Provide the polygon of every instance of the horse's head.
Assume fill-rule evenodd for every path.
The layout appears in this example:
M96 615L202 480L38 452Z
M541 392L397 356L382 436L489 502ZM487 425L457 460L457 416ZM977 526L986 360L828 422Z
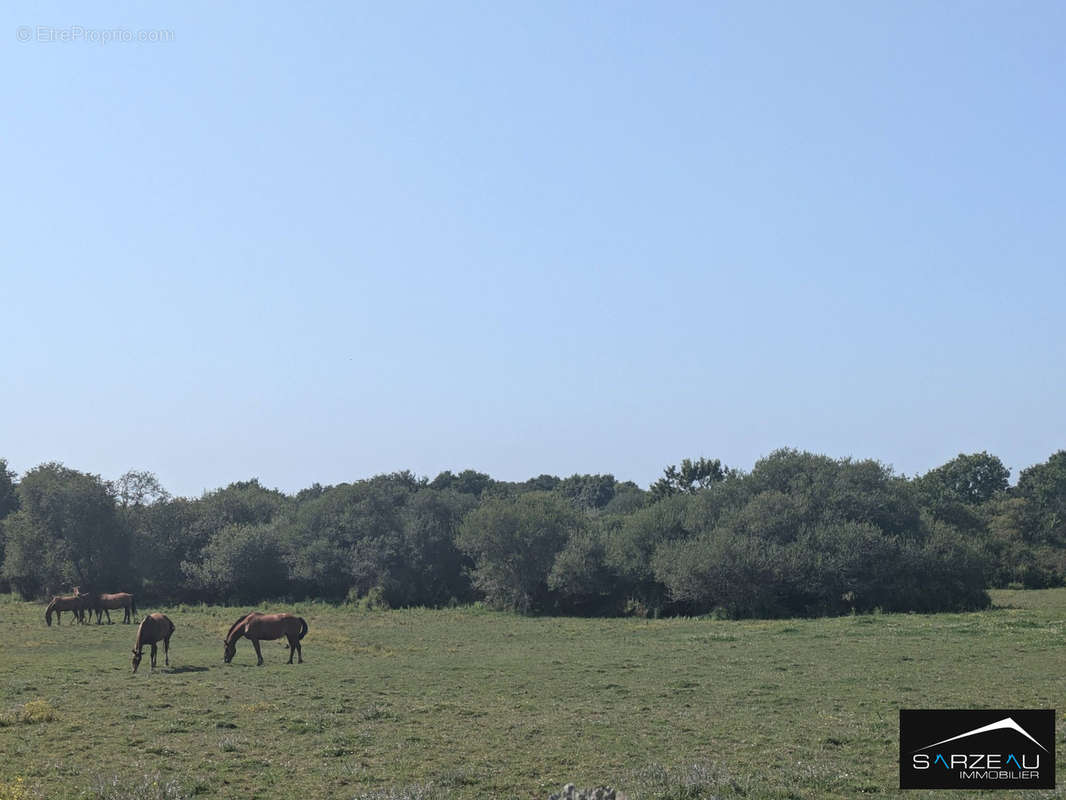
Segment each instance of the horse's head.
M133 654L132 661L132 665L133 673L136 673L142 658L142 652L135 649L131 651Z
M235 642L228 640L223 640L224 644L224 663L230 663L235 655Z

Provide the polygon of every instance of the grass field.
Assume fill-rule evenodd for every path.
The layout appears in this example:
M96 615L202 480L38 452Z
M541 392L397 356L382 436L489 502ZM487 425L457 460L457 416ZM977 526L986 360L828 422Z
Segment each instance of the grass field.
M288 666L283 643L263 643L265 666L257 668L251 645L242 640L233 664L223 665L221 637L243 609L184 607L163 609L176 624L169 667L150 673L147 653L137 676L129 668L134 625L46 626L42 606L0 596L0 800L15 798L401 798L545 798L565 783L617 786L634 798L841 798L898 793L898 708L1066 707L1066 590L994 593L994 611L953 615L879 615L811 620L757 621L525 618L475 609L369 612L312 603L287 608L309 620L303 665ZM1064 789L1046 793L1018 792L1018 797L1064 796ZM1066 728L1060 721L1057 733L1061 755Z

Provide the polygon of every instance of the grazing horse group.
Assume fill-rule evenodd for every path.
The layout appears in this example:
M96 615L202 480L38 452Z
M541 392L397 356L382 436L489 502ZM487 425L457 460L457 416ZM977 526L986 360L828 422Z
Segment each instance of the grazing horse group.
M253 610L245 614L230 627L224 639L223 661L230 664L236 652L236 642L243 636L251 641L257 657L257 665L262 666L264 662L259 641L286 638L290 652L288 663L292 665L294 654L299 663L303 663L301 642L308 630L308 623L303 618L287 613L267 614ZM70 611L79 623L86 623L86 611L90 623L93 611L97 613L97 624L101 624L102 613L121 608L125 610L124 623L135 622L136 608L133 596L128 593L103 594L83 593L76 586L72 595L54 596L46 608L45 621L51 627L53 613L59 626L62 611ZM164 650L164 664L169 667L169 641L175 630L175 624L162 612L145 615L138 628L133 648L132 669L137 672L145 647L150 647L150 661L152 671L156 665L158 643L162 642ZM111 624L110 613L107 622Z
M124 623L134 623L137 611L133 595L128 593L99 594L91 592L83 594L76 586L72 595L54 596L46 609L45 616L46 622L50 627L52 614L56 615L57 625L61 623L61 612L71 611L76 621L83 624L90 621L95 611L97 624L101 624L102 616L106 613L109 625L111 621L109 610L124 609Z

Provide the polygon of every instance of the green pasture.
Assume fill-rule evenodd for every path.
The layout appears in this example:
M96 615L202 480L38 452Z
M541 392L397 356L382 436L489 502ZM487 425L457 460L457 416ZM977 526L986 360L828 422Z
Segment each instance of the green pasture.
M137 676L130 673L133 625L73 626L45 627L42 605L0 597L0 800L15 798L401 798L546 798L564 783L617 786L633 798L841 798L896 794L899 707L1027 707L1066 710L1066 590L994 593L994 610L973 614L877 615L827 619L762 621L599 619L521 617L474 608L374 612L321 604L263 605L262 610L289 610L309 620L303 664L289 666L283 642L264 643L265 667L256 667L252 646L241 640L234 663L223 665L221 636L245 609L212 607L140 608L141 614L162 609L176 624L169 667L150 672L147 653ZM1064 789L1043 794L1020 792L1019 797L1064 796ZM1066 726L1060 720L1057 733L1062 757Z

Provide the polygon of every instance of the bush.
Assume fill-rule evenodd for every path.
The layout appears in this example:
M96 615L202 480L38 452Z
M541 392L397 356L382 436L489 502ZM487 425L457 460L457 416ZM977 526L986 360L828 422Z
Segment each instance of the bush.
M721 527L693 539L661 545L652 558L657 577L666 587L672 600L691 613L707 613L715 610L733 617L813 616L875 611L960 611L987 607L987 560L955 531L945 526L934 526L926 540L918 542L885 535L872 524L851 522L822 524L785 544Z

